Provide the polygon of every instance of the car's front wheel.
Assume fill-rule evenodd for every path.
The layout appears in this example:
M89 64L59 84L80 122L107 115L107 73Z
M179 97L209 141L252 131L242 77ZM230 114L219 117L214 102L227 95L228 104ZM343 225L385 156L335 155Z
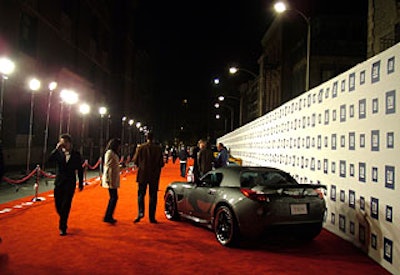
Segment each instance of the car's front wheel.
M214 230L216 238L221 245L231 247L237 245L239 237L239 232L236 220L234 216L232 211L226 206L220 206L216 211L214 222Z
M165 215L168 220L179 220L179 213L178 213L176 201L174 191L170 190L168 190L165 195L164 200L164 211Z

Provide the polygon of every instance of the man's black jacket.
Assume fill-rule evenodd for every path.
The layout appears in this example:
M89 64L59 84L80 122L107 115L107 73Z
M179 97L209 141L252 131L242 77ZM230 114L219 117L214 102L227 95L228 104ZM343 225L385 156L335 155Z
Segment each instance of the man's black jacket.
M56 186L61 185L76 185L76 171L77 171L79 183L79 187L82 188L83 186L83 172L82 161L80 153L72 149L70 153L70 158L68 162L66 161L66 157L63 151L58 149L54 149L50 154L49 161L55 161L57 165L55 184Z

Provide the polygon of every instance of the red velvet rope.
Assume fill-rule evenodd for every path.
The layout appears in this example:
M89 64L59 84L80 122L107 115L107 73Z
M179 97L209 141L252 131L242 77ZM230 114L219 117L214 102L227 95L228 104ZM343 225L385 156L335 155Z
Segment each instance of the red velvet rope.
M45 177L50 178L55 178L56 176L41 170L39 166L37 166L37 167L24 177L20 179L13 179L3 176L3 180L8 183L11 184L19 184L23 183L33 176L38 172ZM100 158L94 166L91 166L88 162L88 160L85 160L85 161L82 165L83 168L87 167L87 168L92 170L97 169L102 162L102 158ZM134 171L134 168L126 168L125 171L125 175L130 172ZM125 162L126 166L129 166L126 164L129 164L130 158L128 157ZM120 159L120 163L124 163L124 159L123 157Z
M26 181L33 176L34 176L37 171L38 168L36 168L26 176L23 178L17 180L11 179L7 177L4 176L3 179L5 182L12 184L20 184Z
M39 171L41 175L45 176L43 177L51 178L55 178L56 176L49 173L47 173L44 171L40 169Z
M86 160L82 166L83 167L87 167L92 170L97 169L100 164L101 164L102 160L100 157L99 159L95 165L93 166L90 165L87 160Z

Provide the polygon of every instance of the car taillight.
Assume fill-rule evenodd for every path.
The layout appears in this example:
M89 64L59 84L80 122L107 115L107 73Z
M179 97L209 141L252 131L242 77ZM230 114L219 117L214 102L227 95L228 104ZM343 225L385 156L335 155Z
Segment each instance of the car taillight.
M317 193L319 198L322 199L324 199L324 195L322 190L320 189L314 189L316 193Z
M270 201L268 197L265 193L255 191L251 189L243 188L240 189L243 195L252 200L262 202L268 202Z

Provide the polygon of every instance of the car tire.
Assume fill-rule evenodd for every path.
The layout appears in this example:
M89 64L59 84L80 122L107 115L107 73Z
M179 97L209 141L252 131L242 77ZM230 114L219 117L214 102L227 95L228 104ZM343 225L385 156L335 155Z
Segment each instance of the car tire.
M214 226L214 231L217 241L222 245L228 247L233 247L238 244L239 236L239 232L236 220L234 215L230 208L226 206L222 206L217 209L215 213Z
M179 215L176 202L175 194L173 190L168 190L165 195L164 200L164 211L165 215L168 220L179 220Z

